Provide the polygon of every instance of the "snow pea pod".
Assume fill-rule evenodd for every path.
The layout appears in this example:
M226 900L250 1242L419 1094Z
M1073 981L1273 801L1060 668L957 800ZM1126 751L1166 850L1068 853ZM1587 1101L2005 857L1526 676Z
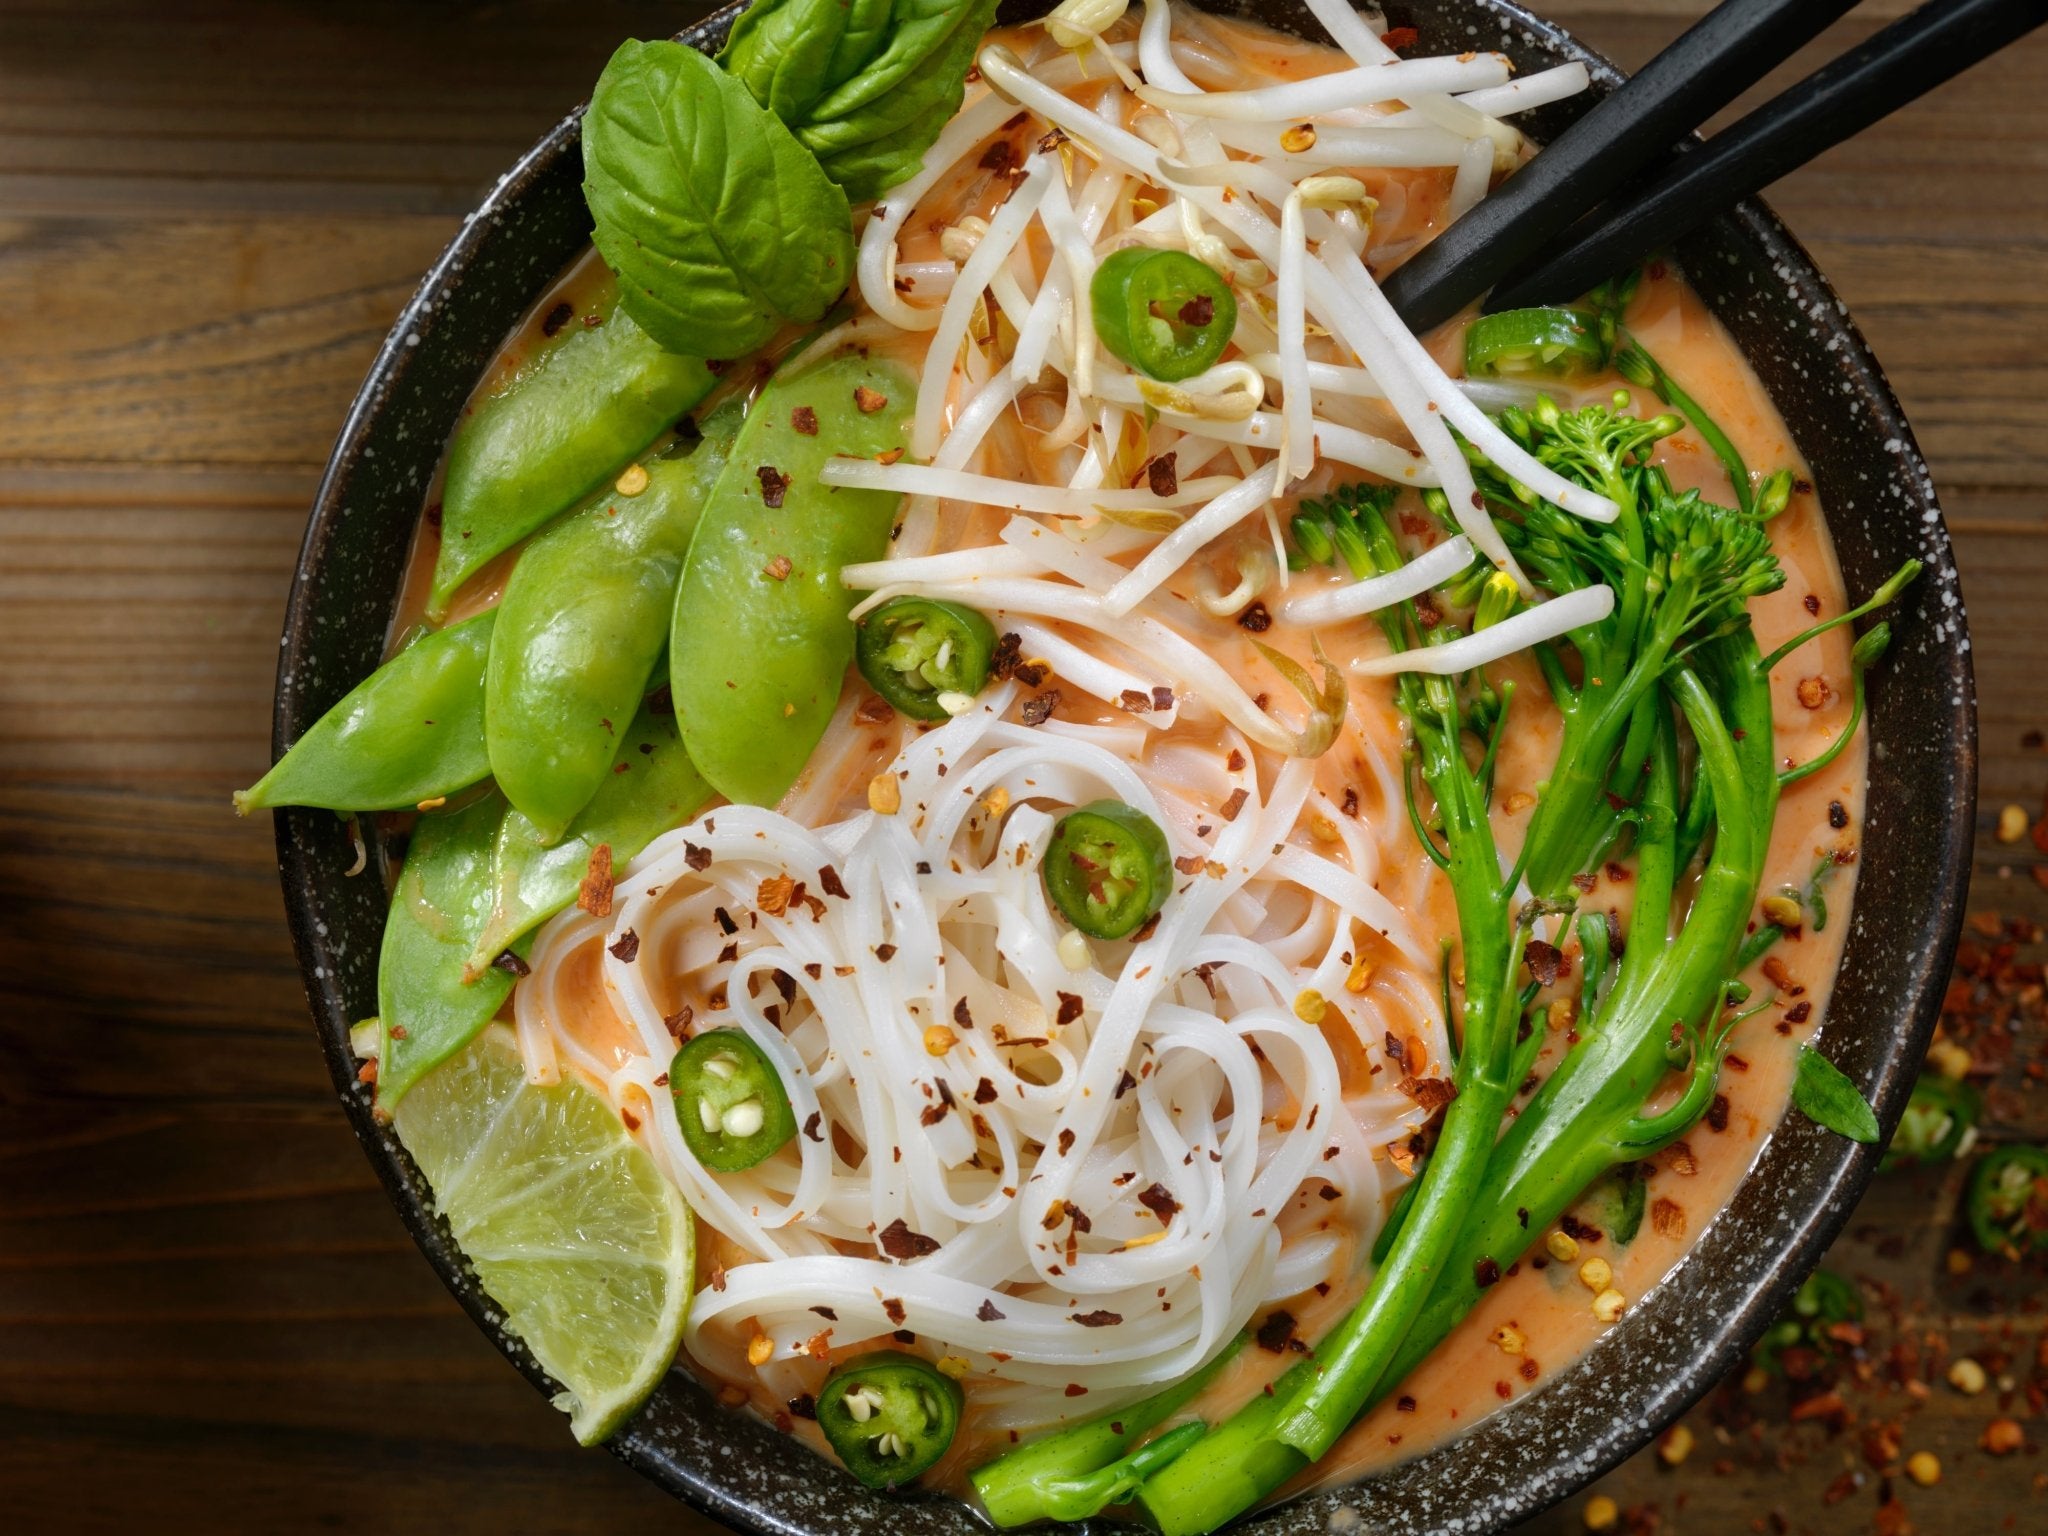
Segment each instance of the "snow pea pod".
M555 845L543 846L528 821L495 792L452 814L420 819L391 905L380 955L379 1005L384 1037L378 1092L387 1107L436 1066L464 1047L497 1014L521 966L492 964L508 951L523 961L537 927L576 898L597 846L606 844L614 867L624 864L660 832L687 819L709 795L681 748L671 717L643 708L622 740L614 775Z
M443 613L456 590L484 564L605 483L710 391L716 377L705 361L664 350L617 307L614 294L601 311L601 325L575 324L506 388L480 401L460 424L450 445L442 505L441 540L429 602L430 616Z
M388 914L379 960L378 997L382 1037L377 1084L379 1105L389 1109L427 1072L465 1046L495 1015L513 986L514 976L502 968L486 972L471 986L463 981L463 962L489 914L491 855L507 803L495 791L450 814L423 816L415 828Z
M609 776L619 745L619 727L634 714L665 645L682 567L697 520L739 429L741 408L737 402L712 414L698 439L645 461L646 485L631 497L610 490L540 533L523 551L503 593L487 665L485 730L491 768L499 788L546 842L556 839Z
M516 809L508 811L499 828L491 860L489 913L464 965L465 980L483 976L495 959L576 898L596 846L608 845L615 867L637 855L655 836L688 820L711 797L711 790L692 765L678 738L673 716L643 709L622 739L617 765L625 771L610 773L561 839L544 844L536 826Z
M829 722L853 654L855 635L848 613L855 599L839 582L842 565L878 559L886 552L900 498L892 492L824 486L818 472L834 455L873 457L905 446L915 384L900 366L844 352L770 382L749 413L693 540L677 597L670 647L670 679L680 729L691 758L714 788L736 803L773 804L793 785Z
M407 809L474 784L489 772L484 736L484 674L495 614L487 611L457 625L422 636L375 671L317 721L254 786L233 796L238 813L289 805L352 811Z

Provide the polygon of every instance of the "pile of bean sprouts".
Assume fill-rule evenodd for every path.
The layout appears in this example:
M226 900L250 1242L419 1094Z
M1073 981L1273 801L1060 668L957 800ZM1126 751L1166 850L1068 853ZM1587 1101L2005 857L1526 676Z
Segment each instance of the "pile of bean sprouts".
M818 342L926 337L911 453L897 462L834 460L826 480L905 493L904 523L887 559L843 572L867 607L904 593L972 604L1077 696L1142 702L1115 721L1020 716L1025 690L1000 682L936 729L858 716L852 688L806 777L778 810L721 806L651 844L621 879L608 917L571 911L544 928L514 1002L530 1073L543 1081L570 1067L604 1089L722 1246L694 1305L685 1347L698 1364L775 1406L816 1390L835 1351L910 1334L964 1381L983 1424L1022 1431L1113 1406L1203 1365L1259 1312L1319 1286L1349 1292L1412 1157L1394 1155L1429 1117L1412 1088L1418 1060L1447 1076L1439 946L1420 909L1434 875L1401 819L1400 741L1389 719L1306 694L1307 722L1292 723L1200 639L1203 624L1264 598L1281 644L1427 590L1482 555L1513 572L1453 430L1510 475L1588 519L1615 509L1536 464L1484 414L1515 387L1454 382L1395 317L1370 274L1405 253L1374 243L1376 204L1358 170L1441 167L1455 218L1524 150L1505 116L1584 89L1577 64L1512 81L1498 54L1400 60L1346 0L1308 0L1352 65L1282 85L1261 82L1187 9L1147 0L1134 39L1120 0L1068 0L1028 58L994 43L921 173L873 206L859 244L860 316ZM1175 386L1137 376L1097 343L1086 297L1098 262L1131 243L1187 249L1227 276L1240 298L1233 356ZM1130 942L1085 941L1047 904L1037 868L1061 811L1106 796L1136 806L1168 830L1178 877L1157 923ZM1288 591L1279 509L1288 497L1356 473L1445 492L1461 531L1389 578ZM665 1075L680 1032L740 1028L780 1070L802 1130L787 1150L741 1174L706 1171L678 1133ZM902 260L905 227L1024 112L1035 140L991 214L947 227L938 260ZM1584 622L1609 598L1597 589L1535 607L1443 652L1460 669ZM1024 479L988 442L1029 395L1062 474ZM1370 807L1334 801L1315 764L1337 733L1374 783ZM1245 549L1229 592L1185 569L1227 535ZM1132 441L1141 461L1173 454L1176 484L1131 484ZM1402 666L1366 644L1355 674ZM618 1025L609 1035L582 1026L595 1005Z

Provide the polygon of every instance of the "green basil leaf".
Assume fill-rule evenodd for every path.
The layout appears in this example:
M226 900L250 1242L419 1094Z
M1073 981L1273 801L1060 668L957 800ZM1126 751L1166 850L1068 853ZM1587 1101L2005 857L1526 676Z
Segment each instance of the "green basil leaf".
M841 10L841 0L758 0L736 25L720 61L763 105L778 114L852 200L869 199L916 173L929 146L961 105L965 78L996 9L995 0L886 0L886 21L878 24L883 0L853 0Z
M585 195L595 222L593 243L621 281L621 305L662 346L694 356L737 357L761 345L786 321L812 322L823 314L854 274L850 212L845 195L776 116L758 104L748 90L695 50L672 41L627 41L611 58L599 80L584 122Z
M1880 1132L1874 1112L1856 1085L1812 1046L1801 1046L1793 1092L1794 1104L1813 1121L1854 1141L1866 1144L1877 1142Z
M818 100L852 78L882 51L889 36L893 0L756 0L734 23L716 62L747 86L756 101L791 125L801 123Z

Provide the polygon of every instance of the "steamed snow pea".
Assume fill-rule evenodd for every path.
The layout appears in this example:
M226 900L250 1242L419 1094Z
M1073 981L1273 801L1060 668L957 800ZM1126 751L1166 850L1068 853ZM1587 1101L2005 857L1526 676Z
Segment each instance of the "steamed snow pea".
M670 679L680 729L691 758L713 787L736 803L775 804L795 781L831 719L854 648L853 596L839 581L842 565L879 559L887 550L899 497L892 492L829 487L818 480L821 467L837 454L871 458L904 448L914 401L914 380L894 364L846 352L771 381L752 407L695 533L677 597L670 647Z
M918 720L941 721L951 717L950 703L963 708L987 683L998 638L991 621L976 610L950 602L906 596L884 602L860 621L855 657L861 673L882 698L902 714Z
M697 441L679 444L644 463L645 484L632 496L611 490L542 532L524 549L505 588L486 673L486 738L492 772L502 792L547 842L556 838L606 780L619 747L618 729L635 711L665 645L683 563L699 514L725 463L742 413L737 402L714 413Z
M351 811L406 809L473 785L489 772L484 740L484 672L495 615L488 611L464 622L421 637L381 666L317 721L255 786L233 796L238 813L288 804Z
M515 982L511 970L490 969L473 984L463 983L463 962L488 915L491 854L507 805L495 791L450 814L422 816L413 834L388 914L379 959L378 998L382 1038L377 1085L379 1103L388 1108L428 1071L462 1048L496 1014Z
M455 591L483 565L607 481L709 392L716 376L703 360L665 351L615 305L615 295L607 297L594 328L576 321L506 388L480 401L461 423L450 445L442 505L441 541L430 598L429 613L442 614Z
M850 1474L870 1488L891 1489L908 1483L941 1459L957 1431L964 1399L958 1385L922 1359L896 1351L881 1351L855 1358L833 1374L817 1397L817 1422Z
M465 963L465 980L481 976L501 954L575 899L595 848L608 845L615 868L639 853L655 836L690 819L710 797L710 790L692 765L677 736L673 716L642 709L622 738L617 761L598 789L561 838L544 843L537 827L515 808L508 811L499 827L491 859L489 912Z
M384 1037L378 1084L380 1104L393 1104L426 1073L468 1044L498 1011L520 971L534 928L575 899L596 847L606 844L613 867L625 864L656 834L688 818L707 795L681 749L669 717L644 709L621 741L616 773L553 847L541 847L530 823L494 792L451 814L423 816L417 825L389 911L379 963L379 1010Z

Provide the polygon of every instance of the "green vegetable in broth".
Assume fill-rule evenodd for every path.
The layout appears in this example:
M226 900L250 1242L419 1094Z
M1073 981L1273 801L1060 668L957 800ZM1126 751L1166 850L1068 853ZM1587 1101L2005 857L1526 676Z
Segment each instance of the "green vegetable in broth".
M778 115L854 202L869 199L916 173L926 151L962 103L965 77L983 34L994 20L995 0L760 0L739 17L718 60L767 108Z
M670 647L670 679L679 727L692 760L718 792L739 803L774 805L797 779L832 717L854 649L853 595L840 582L841 566L878 559L886 552L900 499L895 493L826 486L818 473L837 454L869 458L904 447L916 391L911 377L895 364L845 353L776 376L756 400L697 528L677 598Z
M493 792L454 812L422 817L413 833L391 902L379 958L378 1000L382 1033L377 1090L380 1106L394 1106L421 1077L461 1049L491 1020L510 992L515 978L511 969L489 969L471 984L464 981L464 961L489 914L491 852L507 805Z
M484 741L484 672L495 616L489 611L447 629L426 633L381 666L318 720L254 787L234 795L237 812L291 805L350 811L404 809L457 792L481 780L489 770Z
M608 297L593 313L594 327L575 317L511 384L479 401L464 418L451 441L442 500L441 535L429 605L430 613L443 613L454 593L482 566L603 485L709 393L716 377L702 359L665 350Z
M622 306L659 343L681 351L734 359L766 342L785 322L815 322L854 277L854 256L848 200L805 147L737 81L695 50L673 41L628 41L618 48L597 83L583 126L585 193L595 224L592 241L620 280Z
M497 830L489 868L489 912L463 966L464 980L475 981L502 954L575 899L597 847L606 846L615 867L632 858L661 833L690 819L712 795L681 746L672 715L644 707L621 738L617 762L592 797L558 840L544 841L538 828L516 809L508 809Z
M547 841L558 836L611 774L624 726L637 708L667 641L675 594L691 535L740 425L741 407L735 402L713 414L696 442L684 442L630 470L615 487L542 532L524 550L505 588L486 673L486 740L497 786Z

